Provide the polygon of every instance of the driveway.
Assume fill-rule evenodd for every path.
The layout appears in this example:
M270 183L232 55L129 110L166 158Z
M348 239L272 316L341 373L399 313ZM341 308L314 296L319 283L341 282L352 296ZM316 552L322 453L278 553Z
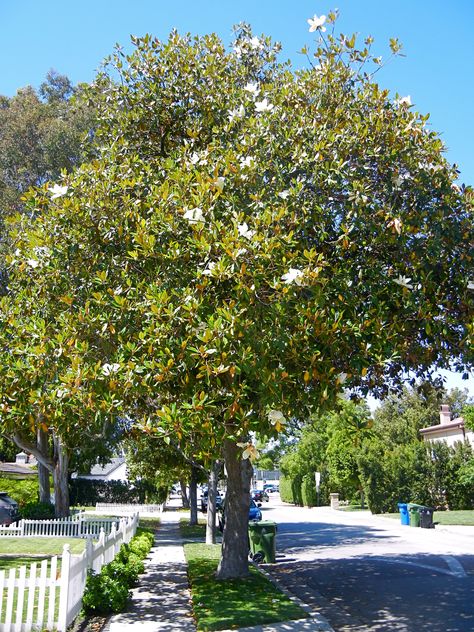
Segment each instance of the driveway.
M274 520L279 524L277 540L277 564L266 567L272 575L314 609L327 618L336 632L416 632L428 630L432 632L472 632L474 628L474 528L468 527L425 529L403 526L396 520L371 516L370 512L354 512L334 511L327 508L299 508L282 504L274 494L269 504L262 507L265 520Z

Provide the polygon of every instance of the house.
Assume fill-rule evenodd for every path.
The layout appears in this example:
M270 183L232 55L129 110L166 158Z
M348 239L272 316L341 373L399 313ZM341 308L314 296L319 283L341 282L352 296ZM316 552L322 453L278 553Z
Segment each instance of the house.
M118 456L113 458L106 464L104 466L97 464L92 467L89 474L73 474L71 477L91 480L108 481L116 480L124 482L128 482L125 457L121 456Z
M35 458L31 455L29 455L24 452L21 452L16 455L15 463L1 462L0 465L0 475L9 478L23 479L37 476L37 463Z
M474 448L474 432L465 427L464 419L460 417L452 420L449 407L448 405L442 405L440 409L440 423L433 426L421 429L420 432L426 442L442 441L446 442L449 446L453 446L455 442L468 440Z

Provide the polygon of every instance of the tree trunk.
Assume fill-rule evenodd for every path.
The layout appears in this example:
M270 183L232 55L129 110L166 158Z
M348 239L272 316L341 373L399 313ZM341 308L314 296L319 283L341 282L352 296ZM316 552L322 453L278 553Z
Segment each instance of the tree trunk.
M54 463L53 476L55 500L55 517L67 517L69 514L69 499L68 476L69 456L65 447L59 438L54 437L53 441L54 449Z
M247 577L249 573L248 562L249 543L248 538L248 518L250 499L250 484L253 468L248 460L241 460L240 451L234 440L226 439L223 446L227 478L227 488L225 504L225 522L222 546L222 556L215 576L218 580Z
M47 504L51 504L50 477L50 472L46 466L42 463L38 461L38 472L39 494L39 501ZM48 454L49 448L49 442L48 433L41 429L38 429L37 434L37 442L39 450L44 454Z
M198 470L193 464L191 467L191 476L189 488L190 514L190 518L189 525L197 525L198 523L197 495L197 490Z
M212 466L210 472L208 484L208 500L207 513L206 536L206 544L215 544L216 540L216 496L217 492L218 476L221 466L221 461L215 461Z
M182 503L182 507L186 509L189 509L190 505L189 500L187 493L187 487L185 481L180 480L179 483L180 483L181 493Z

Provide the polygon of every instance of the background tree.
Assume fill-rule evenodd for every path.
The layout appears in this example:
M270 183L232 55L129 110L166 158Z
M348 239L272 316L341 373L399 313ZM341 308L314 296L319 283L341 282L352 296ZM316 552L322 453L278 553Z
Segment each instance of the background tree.
M180 482L182 494L183 507L190 509L190 524L197 524L197 500L196 489L193 494L193 507L187 493L187 487L207 480L207 472L202 463L197 462L186 454L189 449L190 441L183 448L176 441L162 435L148 434L133 428L124 442L126 454L127 468L131 480L147 481L151 486L166 487L169 491L176 481Z
M92 114L83 103L79 104L73 97L82 91L82 87L74 87L66 76L50 71L38 91L29 86L18 90L17 94L10 98L4 96L0 97L0 210L3 218L24 209L22 197L29 188L58 179L63 170L69 172L84 160L88 153L83 142L83 136L92 126Z
M154 427L184 439L199 427L202 439L199 452L208 459L224 455L227 474L227 517L218 578L238 577L248 573L247 524L251 468L247 459L255 453L249 434L276 435L290 418L305 419L313 409L333 403L343 388L379 394L402 382L407 368L420 377L454 360L460 370L473 363L469 337L473 298L468 286L472 270L468 239L472 232L470 192L455 185L458 171L443 158L443 143L405 99L393 99L373 81L367 66L380 63L370 55L371 38L357 48L355 37L321 36L309 67L298 72L277 61L278 47L242 26L229 53L215 35L192 39L173 33L165 44L149 36L134 40L136 50L126 57L119 49L88 94L99 115L97 137L100 159L79 169L52 193L45 188L30 200L31 210L40 217L29 234L18 233L12 288L18 283L36 302L40 286L45 308L73 343L66 355L84 355L74 379L64 378L65 402L78 402L77 373L90 372L81 382L81 398L88 412L98 387L105 414L122 409L143 428ZM37 247L48 248L48 259L30 271L27 267ZM105 392L99 376L106 366L113 375Z
M23 197L28 189L58 178L62 171L70 171L90 154L90 144L86 150L83 141L84 134L92 129L93 115L83 101L80 105L73 97L82 91L81 87L74 87L66 76L51 70L37 92L30 86L20 89L13 98L0 96L0 295L6 292L7 277L5 265L5 256L11 246L8 242L5 222L24 211ZM37 448L45 455L52 453L53 447L43 429L39 425L28 438L29 446ZM50 473L40 458L38 465L38 473L40 485L40 498L42 502L50 502ZM28 221L34 221L34 213L28 215ZM6 440L11 440L11 434L5 434Z

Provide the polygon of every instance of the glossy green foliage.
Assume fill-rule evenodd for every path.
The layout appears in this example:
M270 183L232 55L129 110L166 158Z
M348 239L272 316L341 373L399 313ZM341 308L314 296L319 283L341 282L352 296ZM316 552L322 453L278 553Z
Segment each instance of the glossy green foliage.
M453 360L460 369L472 363L471 346L473 294L469 287L472 271L472 197L470 189L456 186L457 170L444 159L441 139L404 99L394 99L375 83L367 67L372 61L369 44L332 34L316 46L312 63L300 71L279 62L271 39L255 38L245 26L237 31L234 47L229 52L215 35L196 38L172 33L166 43L149 36L135 40L135 51L126 57L119 49L88 92L89 103L98 111L98 159L28 199L29 208L40 217L33 230L16 234L18 250L11 259L13 296L4 301L2 313L5 344L0 369L1 414L6 423L23 422L33 403L47 425L57 424L65 436L81 436L92 422L101 424L119 414L129 415L143 430L169 441L191 439L196 458L213 460L227 436L239 441L253 431L275 436L281 428L268 413L280 410L285 417L306 417L311 410L332 403L345 387L355 394L382 393L401 380L407 368L421 376Z

